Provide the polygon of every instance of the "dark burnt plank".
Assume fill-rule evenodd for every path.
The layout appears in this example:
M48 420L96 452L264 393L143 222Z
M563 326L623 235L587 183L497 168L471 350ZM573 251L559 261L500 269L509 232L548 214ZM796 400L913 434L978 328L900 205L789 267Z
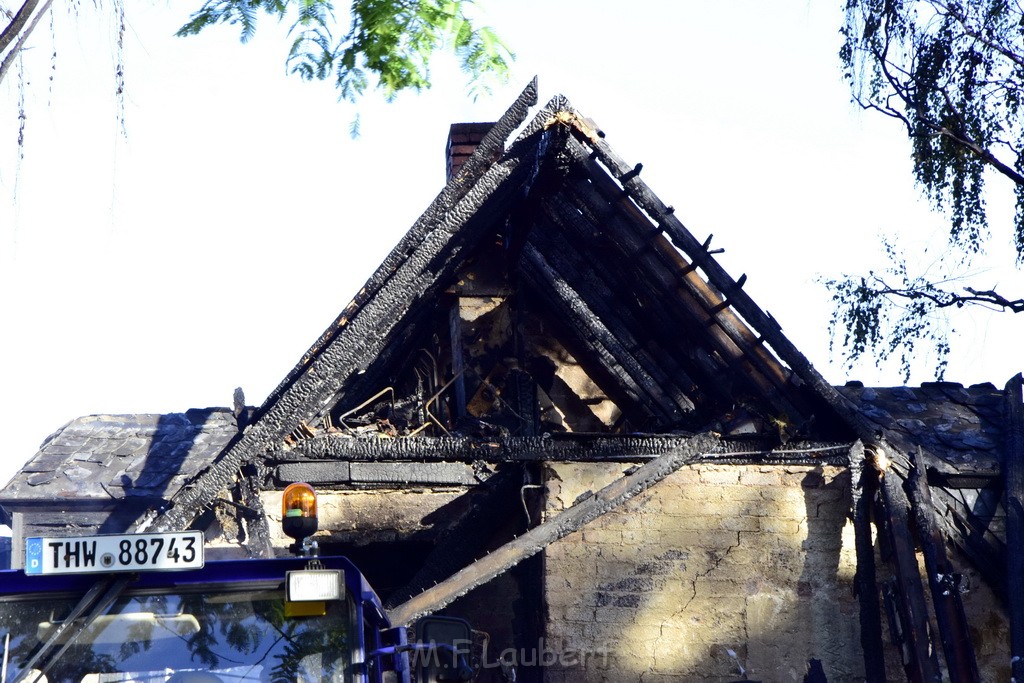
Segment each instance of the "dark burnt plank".
M975 683L980 680L973 646L971 641L966 617L960 595L960 587L955 579L957 575L946 554L944 534L935 519L934 505L927 479L923 457L919 449L912 457L914 466L907 482L907 488L924 558L929 587L948 674L953 683Z
M1014 680L1024 680L1024 400L1021 395L1024 382L1020 373L1007 382L1005 389L1005 415L1007 423L1003 464L1005 488L1006 528L1006 553L1008 608L1011 625L1011 664Z

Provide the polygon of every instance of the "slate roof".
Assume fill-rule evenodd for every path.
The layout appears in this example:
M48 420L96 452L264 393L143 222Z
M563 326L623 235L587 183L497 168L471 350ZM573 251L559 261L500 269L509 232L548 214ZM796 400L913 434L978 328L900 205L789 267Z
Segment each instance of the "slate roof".
M208 408L168 414L92 415L75 419L47 438L33 457L0 493L0 504L10 509L21 505L59 501L90 503L135 502L145 506L168 498L181 488L182 484L210 464L237 432L235 418L227 408Z
M930 465L941 473L994 477L1000 474L1000 448L1003 442L1003 391L988 383L966 387L952 382L934 382L915 387L865 387L858 382L839 388L840 393L856 405L863 416L888 433L889 438L906 450L920 446L931 456Z

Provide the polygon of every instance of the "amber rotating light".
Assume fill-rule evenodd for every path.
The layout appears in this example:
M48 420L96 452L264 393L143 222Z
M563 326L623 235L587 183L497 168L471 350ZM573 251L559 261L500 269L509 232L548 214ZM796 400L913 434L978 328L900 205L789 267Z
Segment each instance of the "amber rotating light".
M316 548L316 543L308 539L318 530L317 505L317 497L315 491L308 483L293 483L284 490L282 497L282 528L285 534L297 541L292 546L292 550L298 554L307 555Z

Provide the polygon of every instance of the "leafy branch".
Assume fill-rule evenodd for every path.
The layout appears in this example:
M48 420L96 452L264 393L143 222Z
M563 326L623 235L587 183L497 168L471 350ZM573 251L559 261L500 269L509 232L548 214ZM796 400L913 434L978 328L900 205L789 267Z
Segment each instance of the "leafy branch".
M437 49L448 48L457 56L462 70L470 76L470 91L474 96L488 90L489 79L506 80L513 55L490 28L474 26L466 11L473 0L353 0L347 17L349 22L347 30L340 26L334 5L327 0L208 0L176 34L180 36L196 35L212 25L224 23L240 27L241 42L248 42L255 34L258 15L264 13L277 19L290 21L289 34L291 40L286 62L289 72L307 80L333 80L340 99L354 103L374 83L389 101L403 90L420 91L431 86L430 60Z
M875 356L882 362L897 357L904 381L909 380L911 363L920 343L933 347L937 355L936 376L941 380L948 365L952 330L945 311L971 307L1014 313L1024 313L1024 298L1010 298L995 288L983 289L965 285L955 286L961 277L932 278L924 274L911 274L905 258L890 242L883 245L890 265L882 273L871 271L865 276L847 275L821 280L831 292L834 306L829 325L833 352L837 341L841 341L848 369L864 357Z
M965 264L986 247L990 225L987 180L998 174L1013 184L1015 211L1011 238L1018 266L1024 265L1024 60L1024 10L1019 2L996 0L847 0L840 56L855 104L867 110L877 111L901 123L908 136L915 180L933 206L949 218L949 239L944 259ZM1022 303L993 289L950 286L957 278L934 279L909 274L903 259L887 244L891 266L885 272L823 280L832 292L835 308L831 324L834 343L840 339L850 362L873 350L882 360L898 355L904 378L909 378L909 362L918 345L933 345L939 357L939 377L945 370L950 349L946 313L966 306L981 306L1009 312L1021 312Z

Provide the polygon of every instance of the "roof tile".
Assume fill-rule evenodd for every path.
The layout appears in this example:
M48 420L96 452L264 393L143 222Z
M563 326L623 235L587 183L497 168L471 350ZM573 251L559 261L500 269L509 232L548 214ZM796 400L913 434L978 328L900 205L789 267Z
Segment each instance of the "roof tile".
M110 500L109 488L130 497L168 498L190 476L207 466L236 433L234 418L228 409L204 409L168 414L90 415L73 420L48 438L37 453L0 493L0 503L14 508L20 499L30 499L35 502L48 497L58 504L71 498Z

